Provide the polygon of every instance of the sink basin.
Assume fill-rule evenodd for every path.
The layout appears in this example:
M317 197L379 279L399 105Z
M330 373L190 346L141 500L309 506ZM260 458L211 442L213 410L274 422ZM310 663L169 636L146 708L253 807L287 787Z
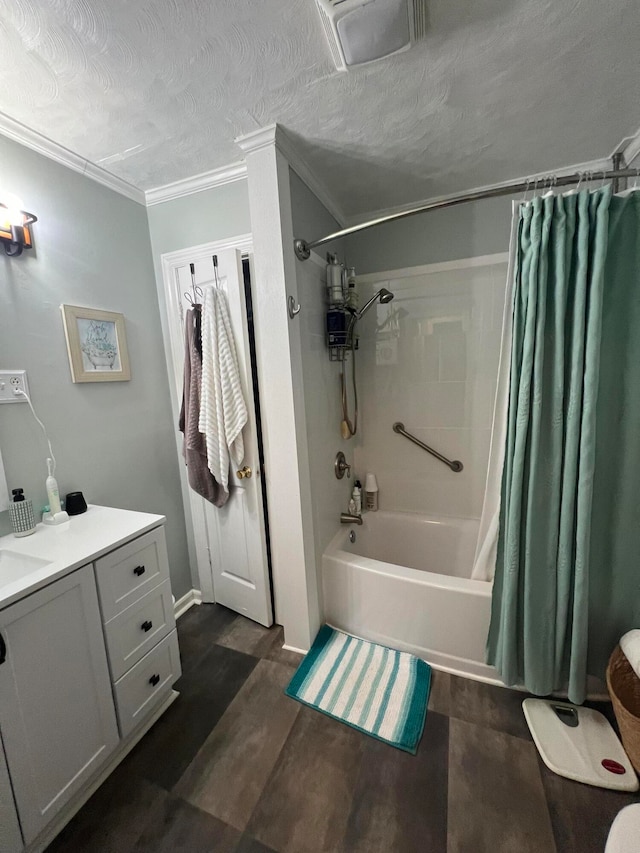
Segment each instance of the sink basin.
M0 587L19 580L31 572L48 565L51 561L23 554L6 549L0 549Z

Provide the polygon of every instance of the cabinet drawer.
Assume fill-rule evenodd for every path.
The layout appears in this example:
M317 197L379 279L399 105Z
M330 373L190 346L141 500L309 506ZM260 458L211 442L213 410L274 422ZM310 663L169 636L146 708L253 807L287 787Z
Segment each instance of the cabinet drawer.
M166 637L115 684L115 694L121 737L126 737L166 695L180 675L181 671L177 635L174 630Z
M107 622L169 577L169 568L163 527L159 527L106 555L95 562L95 568L103 621Z
M175 621L171 591L170 581L166 580L158 587L150 591L139 600L108 622L105 626L106 641L112 677L114 682L136 663L175 627Z

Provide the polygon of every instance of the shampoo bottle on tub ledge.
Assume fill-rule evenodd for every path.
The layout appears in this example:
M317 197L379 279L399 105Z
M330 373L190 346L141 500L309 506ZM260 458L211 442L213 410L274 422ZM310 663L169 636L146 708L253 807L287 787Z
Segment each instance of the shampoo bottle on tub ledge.
M362 490L360 481L356 480L353 488L352 495L352 499L354 503L354 512L357 516L362 514Z
M374 474L368 472L365 482L365 503L367 511L378 511L378 487L376 478Z

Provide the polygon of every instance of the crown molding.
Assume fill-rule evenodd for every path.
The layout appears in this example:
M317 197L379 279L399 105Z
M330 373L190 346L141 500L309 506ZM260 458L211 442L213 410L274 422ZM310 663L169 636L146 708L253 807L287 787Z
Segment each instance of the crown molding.
M238 162L145 191L119 177L0 111L0 134L142 205L151 206L247 178L246 162ZM336 220L342 229L363 221L405 211L419 205L449 200L460 194L455 193L427 198L410 204L379 209L347 216L340 205L324 187L285 130L275 123L234 139L245 155L273 145L281 152L292 168ZM532 185L554 174L559 176L576 172L593 172L597 179L597 174L611 167L611 158L604 158L572 165L548 172L522 177L522 181L530 180ZM640 128L634 135L623 139L614 152L622 152L628 165L640 156ZM508 185L512 180L490 185L494 188ZM475 187L471 192L482 191L488 186Z
M493 184L480 186L444 195L430 197L413 202L409 204L368 211L347 217L346 225L343 227L351 227L364 222L407 211L420 206L435 203L445 202L459 197L463 192L474 193L507 187L515 181L524 183L529 180L532 193L543 188L544 182L555 176L559 177L581 172L594 174L593 180L597 181L602 172L611 169L611 158L601 158L548 171L511 179Z
M190 195L245 179L247 175L246 162L238 162L196 175L145 191L146 205L150 206Z
M235 142L246 155L262 149L275 146L286 159L291 169L295 172L338 223L343 228L347 219L340 205L327 190L321 181L316 176L312 168L300 153L296 145L287 134L283 127L275 123L237 138Z
M145 205L145 195L142 190L93 163L27 126L5 114L0 112L0 134L17 142L32 150L97 182L140 204Z
M624 139L616 149L614 153L618 153L619 152L623 154L626 165L629 167L640 154L640 128L634 135Z
M234 141L240 148L245 155L266 148L273 146L276 142L276 138L278 127L277 123L273 123L264 127L246 134L236 137Z

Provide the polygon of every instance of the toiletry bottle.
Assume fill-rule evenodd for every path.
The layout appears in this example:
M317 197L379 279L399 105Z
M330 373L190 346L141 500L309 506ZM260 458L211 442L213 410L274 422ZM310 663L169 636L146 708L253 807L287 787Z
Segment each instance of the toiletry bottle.
M328 263L326 269L327 289L330 306L344 305L343 282L343 266L340 264L336 255L328 255Z
M356 510L356 506L355 499L351 498L348 505L348 510L351 515L355 515L357 514Z
M45 483L50 510L53 515L61 512L61 506L58 485L53 473L53 461L51 458L47 458L48 476Z
M335 255L327 253L326 278L326 283L327 303L329 307L333 305L332 269L334 260L337 260Z
M367 511L378 511L378 487L376 478L374 474L368 473L366 477L365 485L366 507Z
M23 537L32 534L36 531L36 525L32 502L33 501L25 499L22 488L17 488L12 490L12 501L9 505L9 514L14 536L17 537Z
M352 493L352 499L355 505L355 515L361 515L362 511L362 492L360 480L356 480L354 486Z
M359 302L356 284L355 268L351 267L348 271L348 275L347 279L348 285L347 294L347 306L357 312Z

